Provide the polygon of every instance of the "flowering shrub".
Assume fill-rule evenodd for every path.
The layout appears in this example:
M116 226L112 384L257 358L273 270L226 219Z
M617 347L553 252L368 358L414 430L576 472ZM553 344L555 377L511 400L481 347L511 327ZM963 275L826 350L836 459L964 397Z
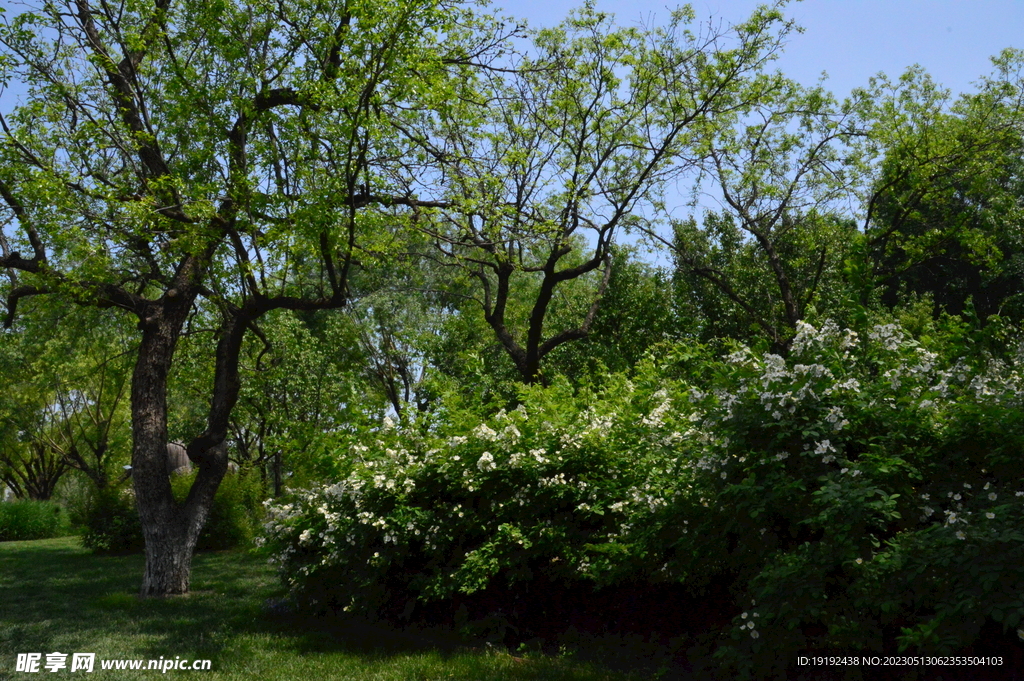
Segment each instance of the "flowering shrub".
M669 466L685 448L679 431L667 437L660 431L665 421L679 417L666 391L619 380L599 395L574 395L567 385L526 390L519 408L483 421L461 414L400 428L388 424L350 452L352 471L341 481L296 493L289 504L269 506L266 534L288 583L309 602L322 600L348 610L375 612L380 608L403 609L411 602L429 602L482 591L495 584L508 585L542 579L566 584L581 580L610 584L620 573L640 570L643 554L632 554L626 539L634 526L663 509L677 482L678 473Z
M1024 566L1018 558L1024 546L1024 485L1021 481L1021 397L1020 358L942 357L892 324L874 326L863 338L826 322L819 330L803 324L787 360L742 349L732 354L703 410L724 437L718 445L721 485L704 493L721 512L705 514L677 574L684 579L713 554L750 601L740 601L731 632L718 651L719 659L754 677L774 668L782 675L799 653L834 650L951 652L972 645L985 625L993 630L992 640L1014 641L1023 610Z
M681 595L726 584L734 600L715 604L726 612L716 656L730 675L764 676L771 668L783 674L800 653L831 650L961 650L975 643L984 629L1013 638L1024 611L1022 435L1021 379L1017 356L952 356L948 349L964 347L944 337L925 345L894 324L876 325L860 335L827 322L818 328L802 324L788 359L739 346L723 360L711 360L691 348L671 348L637 368L631 378L612 377L600 391L575 395L566 385L525 389L520 408L485 419L446 413L402 427L383 427L346 453L352 470L339 482L296 493L290 503L270 507L265 536L286 579L299 597L345 609L408 616L424 605L475 594L506 593L498 608L513 620L519 597L538 583L560 587L677 584Z

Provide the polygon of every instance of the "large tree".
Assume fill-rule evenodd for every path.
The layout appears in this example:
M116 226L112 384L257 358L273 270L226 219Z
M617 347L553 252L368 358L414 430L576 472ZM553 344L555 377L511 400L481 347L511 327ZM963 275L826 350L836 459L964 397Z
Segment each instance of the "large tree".
M587 337L612 273L612 247L619 232L655 221L664 204L666 187L695 170L706 146L702 140L724 119L732 119L759 103L762 93L749 83L778 52L792 26L782 18L778 4L758 9L747 21L728 27L716 21L698 25L691 7L677 9L663 27L623 28L588 4L556 28L539 31L515 68L488 73L486 108L457 101L439 111L438 126L412 134L429 157L447 159L444 175L422 179L424 186L436 185L448 204L423 228L434 240L440 261L462 269L476 284L475 297L487 323L524 383L543 379L542 360L561 345ZM570 286L589 287L586 304L573 315L560 310L560 295Z
M10 325L20 299L40 295L59 296L80 305L117 308L137 320L137 351L131 383L134 488L146 543L146 567L140 593L150 596L188 592L192 552L227 464L226 439L239 390L239 357L244 337L265 313L278 309L314 311L342 307L350 300L350 272L357 267L361 233L389 231L409 221L422 202L408 190L416 175L430 173L433 160L415 157L400 134L439 102L468 99L475 72L504 38L499 23L489 29L461 7L434 0L362 3L317 1L200 3L166 0L116 3L69 0L41 3L36 10L10 17L0 30L0 81L20 80L28 89L19 107L0 122L0 196L4 208L0 263L10 277L4 284ZM200 309L216 345L203 427L189 436L186 450L200 471L184 503L174 501L164 463L168 432L168 379L183 330Z
M712 196L720 197L721 210L706 212L700 228L694 219L677 222L673 240L662 239L672 249L677 268L677 279L688 290L683 293L696 315L701 336L750 335L747 329L768 340L776 352L786 352L798 325L841 271L853 230L851 221L835 216L836 204L849 193L848 162L844 152L849 139L859 133L853 115L819 87L805 88L777 73L751 84L761 93L761 102L742 119L706 137L706 170Z

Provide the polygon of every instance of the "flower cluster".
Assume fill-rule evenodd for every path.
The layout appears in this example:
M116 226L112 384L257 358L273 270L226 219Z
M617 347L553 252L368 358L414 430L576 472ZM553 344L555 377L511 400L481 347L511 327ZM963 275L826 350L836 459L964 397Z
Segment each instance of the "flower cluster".
M376 431L347 453L352 472L342 481L293 493L289 502L270 506L264 536L287 583L300 595L342 603L342 607L372 609L380 600L379 586L393 569L410 561L432 566L409 580L410 595L421 600L440 599L454 592L472 593L520 566L542 562L580 578L603 580L621 569L606 546L630 546L651 524L648 519L666 511L683 478L674 462L694 444L709 439L689 418L694 406L673 398L665 388L642 392L624 382L586 401L567 395L540 394L543 399L475 423L469 418L434 424L398 424ZM688 471L720 466L719 457L693 460ZM688 405L682 415L675 403Z

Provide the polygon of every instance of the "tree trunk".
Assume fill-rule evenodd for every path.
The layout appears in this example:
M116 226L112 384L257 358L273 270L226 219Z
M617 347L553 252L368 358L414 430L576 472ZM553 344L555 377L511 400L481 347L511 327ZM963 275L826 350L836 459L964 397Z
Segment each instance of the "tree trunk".
M151 303L140 324L143 333L133 374L131 399L133 439L132 474L136 501L146 546L146 567L140 594L144 597L184 594L189 590L192 554L226 465L219 457L214 457L222 466L213 465L201 469L185 502L181 505L173 499L167 468L167 379L176 346L194 296L181 296L176 299Z
M281 450L277 449L274 454L273 461L273 475L274 497L277 498L281 496L283 492L282 465L282 457Z
M227 469L226 436L231 410L237 400L239 385L237 372L238 356L247 321L240 316L228 318L222 327L218 349L208 428L191 441L187 449L188 457L199 469L186 500L180 504L173 498L167 466L167 379L177 342L196 295L175 289L174 294L149 304L140 316L143 334L132 379L133 477L137 505L146 547L146 567L140 594L145 597L188 593L192 556L199 535L205 523L217 489Z
M146 550L146 565L140 595L144 597L184 594L190 590L191 562L197 537L188 537L178 523L159 525L148 523L143 526Z
M208 468L200 470L186 501L180 505L171 500L172 507L163 509L167 514L163 522L142 523L146 549L146 566L140 593L144 597L186 594L190 588L191 562L199 536L206 522L216 490L224 474L223 470L216 472Z

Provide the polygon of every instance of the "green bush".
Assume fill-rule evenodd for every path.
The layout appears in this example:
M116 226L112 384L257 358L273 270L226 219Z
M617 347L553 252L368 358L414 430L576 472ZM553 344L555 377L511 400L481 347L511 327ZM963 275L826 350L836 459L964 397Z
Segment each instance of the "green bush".
M140 521L134 504L134 496L130 488L120 488L94 492L87 505L84 521L85 528L82 537L83 545L99 553L119 554L136 553L145 550Z
M218 489L206 523L197 543L197 550L220 550L248 544L252 542L263 514L262 502L264 495L260 481L253 475L228 474L223 479ZM172 489L179 502L184 500L195 477L195 473L172 477Z
M0 502L0 541L13 541L43 539L64 536L70 532L70 524L66 514L60 506L49 501L25 500Z
M286 581L302 601L395 618L435 612L440 603L458 604L493 629L520 627L529 602L602 601L610 591L626 598L655 592L685 611L705 592L719 615L704 622L678 620L675 634L692 633L715 658L713 666L733 678L792 677L798 654L1004 652L1016 646L1024 610L1024 434L1022 358L1015 350L997 353L954 325L912 338L896 324L878 324L858 334L827 323L818 328L802 324L788 358L740 346L720 360L691 347L667 347L628 377L612 377L599 391L575 393L565 385L524 388L521 408L486 419L456 412L365 433L360 443L341 455L351 471L337 483L303 491L270 508L264 533Z
M837 650L866 653L948 654L967 651L1008 650L1017 645L1016 627L1024 613L1024 568L1018 557L1024 549L1024 492L1021 488L1024 417L1019 355L977 352L954 331L915 341L894 323L872 326L863 338L825 323L819 330L804 324L788 360L743 349L730 356L701 408L718 437L716 475L705 476L700 488L709 505L693 522L692 541L680 545L669 568L688 580L707 570L734 575L737 613L718 650L719 661L737 677L791 676L795 656ZM682 511L668 506L665 527Z
M345 455L351 470L346 480L296 493L289 503L271 506L265 533L286 580L302 601L370 614L410 614L413 610L465 609L454 618L461 624L491 631L524 627L528 609L539 624L545 613L536 610L561 601L567 611L586 600L596 588L613 588L656 571L663 564L636 547L633 535L649 522L679 485L678 456L690 447L679 434L652 429L646 417L665 418L667 392L645 376L634 382L620 376L600 391L575 393L568 384L523 389L521 407L483 420L469 413L451 413L398 428L391 426L369 433Z
M263 494L259 480L252 476L229 474L223 480L216 494L210 514L197 542L197 550L213 550L230 548L251 543L263 512L261 501ZM142 530L131 488L95 493L86 513L83 545L98 552L115 554L139 552L145 550ZM179 502L183 501L194 479L194 474L172 477L172 491Z

